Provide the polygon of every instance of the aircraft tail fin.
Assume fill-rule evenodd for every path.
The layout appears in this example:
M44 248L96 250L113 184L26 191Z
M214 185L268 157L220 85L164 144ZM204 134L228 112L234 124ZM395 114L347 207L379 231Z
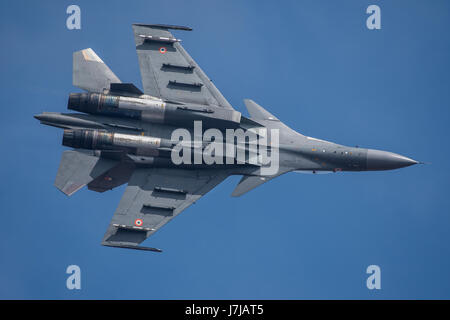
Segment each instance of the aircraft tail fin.
M105 90L109 90L111 83L121 83L121 81L98 56L91 48L81 50L73 53L73 85L80 88L88 91L101 93Z
M97 157L87 152L71 150L63 151L63 154L55 181L55 186L66 195L70 196L87 184L107 171L117 165L119 161Z

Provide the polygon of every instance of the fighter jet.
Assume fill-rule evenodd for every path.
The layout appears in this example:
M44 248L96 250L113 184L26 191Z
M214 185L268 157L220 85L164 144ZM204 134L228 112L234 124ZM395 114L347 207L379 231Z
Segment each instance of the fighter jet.
M391 170L419 163L407 157L390 152L342 145L306 136L293 130L252 100L244 100L249 118L235 110L181 45L181 40L173 36L170 30L191 31L189 27L155 24L133 24L133 30L143 87L143 91L131 83L123 83L90 48L75 52L73 56L73 85L85 91L69 94L68 108L76 113L44 113L34 116L43 124L64 129L62 144L72 149L64 151L54 185L69 197L86 185L89 190L103 192L127 183L125 192L104 236L102 244L106 246L161 252L160 249L139 245L145 240L217 185L233 174L243 176L231 196L239 196L285 173L295 171L317 173L325 172Z

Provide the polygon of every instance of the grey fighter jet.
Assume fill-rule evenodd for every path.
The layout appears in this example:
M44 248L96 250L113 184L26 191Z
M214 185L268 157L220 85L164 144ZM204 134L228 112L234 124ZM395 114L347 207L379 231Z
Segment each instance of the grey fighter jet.
M70 94L67 107L77 113L44 113L34 116L44 124L64 129L62 144L72 149L64 151L55 182L57 188L69 196L85 186L94 191L103 192L127 183L125 192L102 241L105 246L155 251L162 250L139 245L177 215L231 175L243 175L232 195L239 196L282 174L293 171L318 173L323 172L383 170L395 169L417 164L415 160L390 152L341 145L303 135L293 130L252 100L244 100L250 116L246 117L232 107L198 65L185 50L169 30L193 30L183 26L133 24L134 37L142 79L143 91L130 83L123 83L90 48L73 53L73 85L86 91ZM232 137L219 145L219 138Z

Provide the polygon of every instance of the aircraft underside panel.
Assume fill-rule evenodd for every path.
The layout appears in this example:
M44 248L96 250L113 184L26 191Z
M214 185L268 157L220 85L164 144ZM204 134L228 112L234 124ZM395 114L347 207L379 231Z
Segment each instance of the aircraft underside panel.
M214 170L199 171L178 169L152 168L137 168L131 177L125 192L113 217L103 240L102 245L137 249L146 248L136 246L147 238L222 181L227 178L227 174Z
M144 93L153 96L166 100L198 104L214 105L232 109L231 105L228 102L196 63L183 48L180 43L166 28L149 25L140 25L134 24L133 28L137 53L138 57L143 85Z

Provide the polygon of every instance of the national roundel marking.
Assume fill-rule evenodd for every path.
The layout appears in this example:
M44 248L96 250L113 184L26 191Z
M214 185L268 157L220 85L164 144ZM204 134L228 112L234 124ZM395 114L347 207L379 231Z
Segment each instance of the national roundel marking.
M137 226L139 227L143 225L143 220L141 219L136 219L134 223L136 227Z
M159 52L163 54L166 53L167 49L165 47L161 47L160 49L159 47Z

